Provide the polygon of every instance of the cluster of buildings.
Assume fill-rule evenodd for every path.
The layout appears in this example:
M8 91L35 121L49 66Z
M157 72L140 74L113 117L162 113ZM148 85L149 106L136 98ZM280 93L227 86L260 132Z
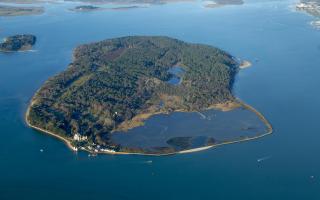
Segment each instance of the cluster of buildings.
M101 152L108 153L115 153L116 151L112 149L110 149L104 148L99 145L97 145L94 143L91 145L89 145L80 147L81 150L83 150L95 153L103 153ZM77 133L73 136L73 140L78 142L87 141L88 137L87 136L83 136L78 133ZM73 147L71 148L75 151L78 151L78 149L77 147Z
M116 151L112 149L110 149L104 148L99 145L97 145L94 143L91 145L89 145L80 147L81 150L88 151L94 153L115 153ZM76 147L73 148L76 148L75 152L76 151L79 150Z
M82 150L87 150L91 152L98 153L103 153L101 152L110 153L115 153L116 151L111 149L103 148L99 145L97 145L93 144L92 146L81 147Z

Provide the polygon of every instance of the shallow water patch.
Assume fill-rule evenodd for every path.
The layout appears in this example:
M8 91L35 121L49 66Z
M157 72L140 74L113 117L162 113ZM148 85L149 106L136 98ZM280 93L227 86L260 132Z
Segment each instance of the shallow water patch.
M185 71L181 66L175 66L171 68L167 71L172 75L171 78L166 82L172 85L179 85L181 83L183 75Z

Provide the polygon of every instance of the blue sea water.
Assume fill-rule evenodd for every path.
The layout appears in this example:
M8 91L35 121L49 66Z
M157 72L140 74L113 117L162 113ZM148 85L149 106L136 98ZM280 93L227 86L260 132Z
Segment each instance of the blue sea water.
M238 199L255 199L263 200L278 199L299 199L320 200L320 144L319 116L320 110L319 80L320 66L320 32L309 25L312 17L293 10L291 6L295 1L291 0L247 0L244 6L232 6L215 9L204 9L201 2L189 3L178 3L121 11L107 11L84 13L74 13L66 10L75 5L70 3L47 5L47 12L40 16L0 18L0 38L13 34L31 33L39 37L34 52L0 54L0 199L114 199L118 200L145 199L219 199L227 200ZM229 52L236 57L253 61L253 66L239 72L234 89L235 95L264 114L274 127L274 134L254 141L224 146L206 151L189 154L159 157L137 156L106 156L88 157L87 153L72 153L62 142L27 127L24 121L24 114L29 100L36 91L49 77L64 70L71 61L72 50L79 44L128 35L165 35L191 42L202 43L216 46Z

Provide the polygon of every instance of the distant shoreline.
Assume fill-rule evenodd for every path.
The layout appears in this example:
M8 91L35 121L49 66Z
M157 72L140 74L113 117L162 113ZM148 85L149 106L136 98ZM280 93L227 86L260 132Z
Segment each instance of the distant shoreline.
M120 7L115 7L107 8L103 7L87 8L76 8L78 7L67 9L70 11L78 13L96 12L101 11L116 11L114 10L122 11L135 9L144 8L148 8L144 6L118 6Z
M203 6L206 8L210 8L209 9L213 8L217 8L230 5L243 5L244 3L244 1L242 0L207 0L209 1L204 1L207 3Z
M1 5L0 3L0 17L10 17L23 16L40 15L44 14L45 12L45 11L44 7L38 7L30 6L26 7L16 6L11 6Z

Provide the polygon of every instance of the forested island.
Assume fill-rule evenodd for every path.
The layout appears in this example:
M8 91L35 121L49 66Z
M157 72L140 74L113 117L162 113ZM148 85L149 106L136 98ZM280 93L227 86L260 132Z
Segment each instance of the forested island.
M122 4L163 4L175 2L183 2L196 1L194 0L65 0L63 1L70 2L83 2L97 4L105 3ZM0 0L0 2L9 3L27 4L32 3L52 3L60 1L58 0ZM225 1L229 1L227 0L222 0Z
M21 16L32 15L36 15L43 14L44 12L44 8L42 7L22 7L8 6L4 6L0 5L0 16Z
M80 2L95 3L104 3L123 4L128 4L126 5L135 4L149 4L153 5L160 4L164 4L178 2L192 2L196 0L65 0L68 1ZM206 0L202 0L208 3L205 5L208 7L215 7L227 5L241 5L245 2L242 0L212 0L208 1Z
M319 17L320 15L320 0L301 0L299 4L297 4L296 8L299 10L305 11L306 12L317 17Z
M72 10L70 11L84 12L93 11L102 10L103 8L95 6L89 5L84 5L80 6L76 6L75 8L69 10Z
M122 146L113 142L110 136L115 131L125 131L143 125L144 120L159 113L171 113L175 111L194 112L205 110L210 108L228 110L239 107L239 103L232 94L232 88L235 76L239 68L239 63L229 54L212 46L188 43L167 37L132 36L106 40L77 47L73 54L73 61L65 71L49 79L38 91L33 98L26 114L26 119L29 126L56 136L68 143L70 147L76 150L80 148L92 152L103 153L134 153L134 150L129 150ZM175 74L169 71L179 65L183 70L182 80L177 84L173 84L169 82ZM156 154L169 153L175 153L167 149L160 149Z
M66 2L70 1L75 2L81 2L88 3L88 5L81 5L70 9L68 9L72 11L83 12L104 10L124 10L140 8L143 7L139 4L160 5L169 3L182 2L193 2L196 0L63 0ZM44 8L38 7L18 7L0 6L0 16L12 16L25 15L40 14L44 12ZM204 7L209 8L214 8L229 5L240 5L244 4L244 0L213 0L207 1L203 0L204 3ZM39 3L54 3L59 1L57 0L15 0L11 1L7 0L0 0L0 2L7 2L20 4ZM113 4L118 6L111 8L106 8L95 6L95 4Z
M318 28L320 28L320 18L319 20L320 14L320 0L301 0L299 4L296 5L297 10L305 12L311 15L316 17L317 19L313 21L310 23L313 27Z
M108 8L100 7L89 5L85 5L81 6L77 6L74 8L70 9L71 11L82 12L96 11L109 10L126 10L140 8L144 8L141 6L123 6Z
M22 35L16 35L5 38L3 43L0 43L0 51L5 52L23 51L30 50L32 47L36 42L36 36L28 34L24 34Z
M105 3L122 4L163 4L177 2L184 2L195 1L193 0L65 0L68 1L79 2L96 3Z
M208 8L215 8L228 5L240 5L244 4L244 1L242 0L213 0L209 1L206 1L205 7Z
M58 1L59 0L0 0L0 2L5 3L9 3L22 4L26 4L41 3L46 3Z

